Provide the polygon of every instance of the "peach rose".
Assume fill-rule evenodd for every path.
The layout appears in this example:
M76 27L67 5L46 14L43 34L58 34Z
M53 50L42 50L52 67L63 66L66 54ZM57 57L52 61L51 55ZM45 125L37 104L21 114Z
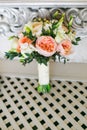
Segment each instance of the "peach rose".
M26 43L27 42L29 44L33 43L32 42L32 40L25 36L23 38L22 36L19 40L19 44L22 43Z
M57 46L57 45L54 39L50 36L42 36L38 38L36 42L36 48L39 54L44 55L42 56L47 56L47 57L51 56L56 52Z
M32 43L32 40L25 36L24 36L20 37L20 39L18 41L18 45L16 50L18 51L16 52L21 52L21 45L23 44L27 44L25 43L30 44Z
M72 44L70 40L66 39L64 40L59 44L58 44L57 49L58 53L59 51L61 55L66 56L64 55L69 55L71 52L72 48Z

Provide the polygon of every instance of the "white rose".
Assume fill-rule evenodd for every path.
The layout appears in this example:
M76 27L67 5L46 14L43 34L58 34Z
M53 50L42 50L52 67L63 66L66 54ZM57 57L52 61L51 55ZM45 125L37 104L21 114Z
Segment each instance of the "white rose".
M30 53L29 54L33 52L33 49L30 47L28 43L23 43L25 44L20 44L21 52L22 54L26 53Z
M55 31L57 31L55 39L56 42L59 43L63 40L65 39L69 39L70 41L70 39L63 29L61 25L58 30Z

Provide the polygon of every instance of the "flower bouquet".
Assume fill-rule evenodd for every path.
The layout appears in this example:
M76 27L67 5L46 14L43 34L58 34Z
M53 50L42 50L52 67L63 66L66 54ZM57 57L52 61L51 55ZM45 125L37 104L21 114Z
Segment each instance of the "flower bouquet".
M12 60L13 59L16 57L19 57L20 62L24 65L31 62L35 59L37 61L38 65L38 75L39 81L37 89L40 92L49 92L51 87L49 81L49 61L52 60L56 61L57 59L60 61L64 61L65 64L68 59L67 60L67 56L72 53L73 53L73 45L77 45L80 38L76 38L75 33L76 32L72 29L73 17L71 16L69 22L65 22L65 14L62 14L60 18L58 18L58 12L55 12L50 20L45 18L36 18L26 24L21 32L15 36L10 36L12 37L8 38L12 40L11 49L7 52L5 53L6 57Z

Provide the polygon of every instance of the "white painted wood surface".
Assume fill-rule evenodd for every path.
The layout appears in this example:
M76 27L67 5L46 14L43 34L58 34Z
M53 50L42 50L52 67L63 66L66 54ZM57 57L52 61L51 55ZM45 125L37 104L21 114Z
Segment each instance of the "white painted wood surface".
M46 0L31 0L33 1L29 0L0 0L0 4L1 8L3 6L26 6L31 7L29 6L36 7L36 4L38 8L38 6L42 7L40 6L45 6L45 7L49 6L52 7L50 6L54 7L53 6L57 7L55 6L66 7L74 7L72 6L77 7L86 7L87 5L87 0L48 0L50 1Z

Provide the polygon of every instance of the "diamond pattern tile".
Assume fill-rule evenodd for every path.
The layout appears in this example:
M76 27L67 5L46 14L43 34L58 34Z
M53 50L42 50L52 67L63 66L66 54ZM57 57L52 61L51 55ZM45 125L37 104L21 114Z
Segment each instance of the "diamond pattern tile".
M38 80L36 79L32 79L16 77L12 77L0 76L0 130L87 130L87 82L69 81L52 80L50 81L52 88L50 92L51 93L44 93L46 94L38 93L36 88L38 84Z

